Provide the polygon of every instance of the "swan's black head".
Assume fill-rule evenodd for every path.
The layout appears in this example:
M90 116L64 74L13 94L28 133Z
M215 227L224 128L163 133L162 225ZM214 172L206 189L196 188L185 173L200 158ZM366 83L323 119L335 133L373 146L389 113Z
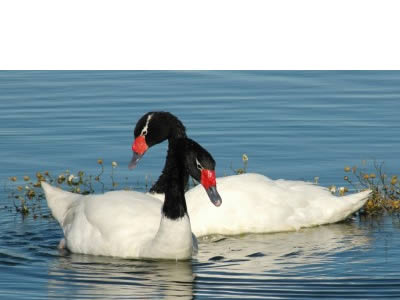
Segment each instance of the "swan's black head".
M215 168L216 164L213 158L210 153L197 143L191 139L185 138L186 149L185 150L185 164L186 168L191 176L196 180L202 184L206 191L210 199L215 206L221 206L222 200L216 189L216 177Z
M150 147L162 142L167 139L176 138L181 138L186 137L185 127L177 117L168 112L148 112L140 118L135 127L134 132L134 141L132 145L133 157L129 165L129 168L134 168L140 159Z

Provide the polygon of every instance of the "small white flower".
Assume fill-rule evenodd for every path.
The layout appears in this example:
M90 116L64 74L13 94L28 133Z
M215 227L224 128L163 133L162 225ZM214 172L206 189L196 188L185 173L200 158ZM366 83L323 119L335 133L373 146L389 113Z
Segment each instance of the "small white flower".
M67 180L70 182L72 182L72 181L75 177L72 173L68 178Z
M117 162L113 161L112 163L112 167L115 168L118 166Z
M337 190L335 185L333 185L329 187L329 189L332 194L335 194Z
M243 154L242 157L243 162L247 162L248 160L248 156L245 154Z

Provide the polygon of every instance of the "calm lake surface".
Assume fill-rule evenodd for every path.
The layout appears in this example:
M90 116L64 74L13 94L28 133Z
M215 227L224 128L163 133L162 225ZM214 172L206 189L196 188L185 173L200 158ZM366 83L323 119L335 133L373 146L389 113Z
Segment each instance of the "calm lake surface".
M231 168L242 167L241 154L246 153L249 158L248 171L260 173L275 179L281 178L313 181L317 175L321 185L344 185L344 165L363 167L362 161L384 161L387 174L398 174L400 167L400 72L112 72L0 72L0 182L3 187L14 174L20 181L23 175L33 176L38 170L59 174L67 169L76 174L80 169L91 175L99 172L98 158L102 158L108 171L103 180L108 184L112 160L119 163L115 171L116 182L144 190L146 181L156 180L163 166L167 147L166 143L153 147L135 170L128 172L127 165L130 159L134 124L145 112L159 110L171 111L182 120L190 137L196 140L211 152L217 162L217 175L233 174ZM357 217L342 223L301 230L297 232L232 236L210 236L199 240L199 254L190 261L180 262L128 260L64 253L56 249L63 232L55 220L28 216L24 219L16 213L6 191L2 188L0 194L0 299L75 298L79 299L166 298L263 298L296 299L326 298L339 299L367 299L400 298L400 219L396 217L366 218ZM43 214L48 213L45 201L42 205Z

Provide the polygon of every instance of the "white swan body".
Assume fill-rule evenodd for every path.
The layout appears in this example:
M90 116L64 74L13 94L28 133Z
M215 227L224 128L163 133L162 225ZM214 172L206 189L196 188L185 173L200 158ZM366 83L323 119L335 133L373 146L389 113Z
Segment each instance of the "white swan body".
M218 190L223 200L223 205L217 210L208 205L204 201L208 194L199 186L190 189L185 195L188 211L191 218L192 231L197 237L212 234L221 234L230 235L246 233L264 233L297 230L301 228L333 223L343 220L363 206L371 191L366 191L342 197L335 196L326 188L302 181L274 180L262 175L249 173L217 178ZM157 198L162 199L164 194L155 194Z
M81 195L68 192L52 186L43 181L42 184L50 210L63 229L65 246L72 252L86 254L122 257L127 258L148 258L181 259L191 258L193 252L197 251L197 243L191 231L190 221L187 215L176 220L172 220L162 215L161 211L163 202L155 198L142 193L131 191L114 191L99 195Z
M333 196L327 189L313 184L301 181L273 180L258 174L242 174L217 179L218 189L224 202L218 210L214 210L203 201L207 195L199 186L188 191L185 195L188 212L191 217L192 230L196 236L215 234L261 233L296 230L303 227L307 227L338 222L344 219L361 208L366 201L370 192L368 191L342 197ZM181 121L175 116L167 112L148 112L139 119L134 130L134 141L131 149L135 153L130 165L133 168L150 147L167 140L169 144L168 153L176 138L186 137L186 130ZM169 169L168 159L164 168L156 183L149 189L153 193L165 193L168 187L166 173ZM160 199L164 198L163 194L150 194Z

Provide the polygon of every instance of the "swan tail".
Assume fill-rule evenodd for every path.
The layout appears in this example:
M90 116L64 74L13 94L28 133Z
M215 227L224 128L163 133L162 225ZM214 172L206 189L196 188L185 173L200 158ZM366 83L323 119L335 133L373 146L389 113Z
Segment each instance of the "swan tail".
M365 191L341 197L343 199L341 200L347 201L352 204L351 206L351 210L349 214L349 215L355 212L356 212L365 204L372 192L372 190L365 190Z
M66 213L69 208L79 197L80 195L69 192L63 190L59 188L53 186L46 182L42 181L41 186L44 191L48 206L50 209L52 214L57 221L61 224L63 223Z

